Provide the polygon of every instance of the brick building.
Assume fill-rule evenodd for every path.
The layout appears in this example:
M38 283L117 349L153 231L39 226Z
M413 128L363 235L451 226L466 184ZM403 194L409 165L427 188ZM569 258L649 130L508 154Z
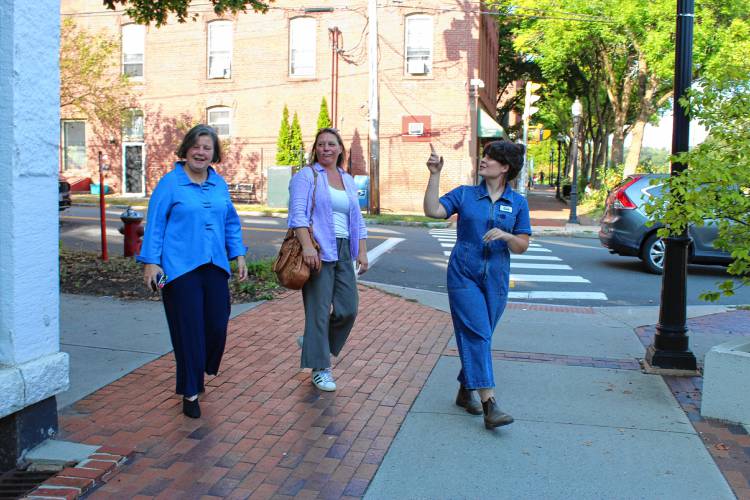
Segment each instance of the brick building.
M72 18L79 27L94 32L102 30L122 41L122 71L131 76L138 103L119 133L102 131L78 116L64 115L61 130L61 171L66 177L97 177L97 151L108 152L111 167L105 181L118 193L147 194L175 160L173 152L187 126L201 121L214 125L229 146L219 170L230 182L254 183L259 202L265 198L268 167L274 165L277 137L284 105L299 117L307 150L313 138L321 101L324 96L346 143L352 174L369 175L369 86L371 73L368 57L368 0L340 1L321 0L303 9L294 1L276 0L265 14L215 15L209 2L192 2L194 20L179 24L176 19L159 28L133 24L123 12L107 11L98 0L62 0L62 18ZM497 34L494 18L479 1L446 3L435 0L385 1L378 5L379 179L380 205L383 211L420 212L428 173L424 164L431 141L446 160L442 190L474 181L479 129L490 135L502 133L490 117L494 116L497 84Z

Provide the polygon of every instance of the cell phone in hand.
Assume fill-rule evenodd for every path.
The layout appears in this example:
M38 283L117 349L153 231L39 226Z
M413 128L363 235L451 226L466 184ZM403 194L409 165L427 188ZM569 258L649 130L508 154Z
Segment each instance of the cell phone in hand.
M156 276L156 281L151 281L151 286L153 291L156 292L160 289L162 289L165 285L167 280L167 276L166 275L162 273L158 273Z

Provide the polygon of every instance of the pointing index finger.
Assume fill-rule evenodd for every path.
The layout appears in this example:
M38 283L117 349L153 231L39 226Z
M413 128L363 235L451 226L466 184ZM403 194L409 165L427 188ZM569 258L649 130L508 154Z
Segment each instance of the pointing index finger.
M431 151L432 154L436 154L436 151L432 143L428 144L430 145Z

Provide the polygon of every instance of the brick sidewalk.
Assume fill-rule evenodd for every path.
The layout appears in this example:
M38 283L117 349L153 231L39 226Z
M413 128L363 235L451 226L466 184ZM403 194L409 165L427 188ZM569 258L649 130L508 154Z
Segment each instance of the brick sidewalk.
M174 366L172 353L144 366L66 409L60 419L61 439L99 445L131 447L137 450L130 463L92 494L89 498L266 498L276 496L343 498L363 495L407 413L453 333L448 314L376 290L360 287L360 314L347 347L334 365L339 391L322 394L311 385L309 372L299 370L299 351L294 341L303 328L301 293L291 292L231 320L227 348L220 375L207 380L207 391L202 400L203 419L191 420L181 414L181 399L174 395Z

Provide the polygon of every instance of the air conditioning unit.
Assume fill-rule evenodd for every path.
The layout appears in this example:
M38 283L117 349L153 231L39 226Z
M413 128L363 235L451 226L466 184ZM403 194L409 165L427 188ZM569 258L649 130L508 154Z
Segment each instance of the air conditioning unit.
M407 72L410 74L424 74L428 73L428 69L427 64L424 60L418 59L408 60L407 67Z
M413 136L420 136L424 135L424 124L420 122L409 122L408 125L408 135Z

